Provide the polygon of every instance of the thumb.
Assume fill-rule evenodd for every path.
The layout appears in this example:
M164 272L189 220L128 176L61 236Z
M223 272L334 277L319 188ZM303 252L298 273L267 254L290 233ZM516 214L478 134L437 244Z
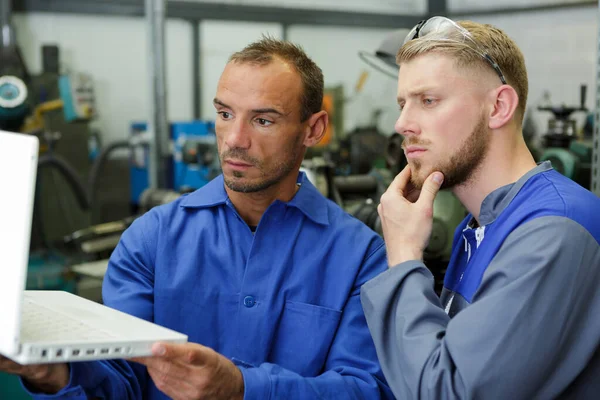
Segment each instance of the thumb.
M432 206L436 196L439 191L445 176L440 172L433 172L427 179L423 185L419 198L417 203L428 206Z

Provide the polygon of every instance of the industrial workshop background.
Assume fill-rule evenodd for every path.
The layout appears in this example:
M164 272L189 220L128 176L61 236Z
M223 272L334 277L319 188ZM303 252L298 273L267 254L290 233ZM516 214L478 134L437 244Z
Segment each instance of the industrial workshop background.
M324 143L309 153L303 167L320 191L377 232L382 231L375 207L383 191L406 162L394 126L397 115L394 55L403 37L417 22L429 16L440 15L494 24L508 33L524 52L530 80L529 97L524 133L536 160L551 160L557 170L600 196L600 63L599 2L558 0L204 0L0 0L0 128L39 136L41 148L27 289L65 289L98 302L107 260L123 232L136 217L153 206L163 204L205 184L220 173L214 130L215 114L212 103L219 75L230 54L265 34L299 43L323 70L327 89L323 107L330 112L332 125ZM440 280L449 258L453 231L466 212L452 193L443 191L435 202L434 232L427 251L428 266ZM16 379L0 374L0 398L18 399L23 395ZM2 188L2 196L10 195L11 188Z

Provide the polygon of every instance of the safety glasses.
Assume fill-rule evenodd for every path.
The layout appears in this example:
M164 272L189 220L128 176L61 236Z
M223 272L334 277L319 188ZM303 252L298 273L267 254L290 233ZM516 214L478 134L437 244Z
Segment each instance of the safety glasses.
M468 30L462 27L455 22L445 17L437 16L421 21L413 27L404 40L403 45L412 40L417 39L428 39L442 41L460 41L469 45L467 46L485 59L496 72L503 84L507 83L505 78L498 64L492 58L489 54L480 48Z

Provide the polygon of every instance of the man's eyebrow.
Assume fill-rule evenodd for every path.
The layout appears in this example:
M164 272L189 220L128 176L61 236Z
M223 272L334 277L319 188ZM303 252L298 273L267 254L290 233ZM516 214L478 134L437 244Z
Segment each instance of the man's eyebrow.
M231 107L219 100L220 99L214 98L213 100L213 104L222 106L226 108L231 108Z
M397 102L399 103L405 100L406 97L416 97L420 96L429 91L433 89L429 87L424 87L412 91L407 94L407 96L405 96L401 95L397 96Z
M281 116L285 116L286 114L276 109L272 108L261 108L257 109L253 109L252 112L258 114L265 114L269 113L276 114Z
M274 108L258 108L260 109L255 109L251 110L253 113L258 114L269 114L267 113L275 114L281 116L285 116L286 114ZM214 98L213 103L213 104L222 106L223 107L232 109L231 108L231 107L223 102L217 98Z

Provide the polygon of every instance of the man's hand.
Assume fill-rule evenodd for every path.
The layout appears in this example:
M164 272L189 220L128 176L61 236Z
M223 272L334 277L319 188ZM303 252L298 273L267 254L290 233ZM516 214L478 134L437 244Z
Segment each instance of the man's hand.
M29 387L35 391L48 394L55 394L63 388L69 383L69 368L67 364L51 364L29 365L20 365L7 358L0 356L0 371L21 376L28 384Z
M171 344L157 343L152 347L154 357L135 358L131 360L146 366L150 375L158 389L174 400L182 400L201 399L205 400L230 399L243 399L244 393L244 385L242 373L231 361L209 348L194 343L178 344Z
M382 225L389 265L391 267L410 260L419 260L423 259L423 253L428 244L432 230L433 216L433 203L443 180L443 175L439 172L432 173L425 182L421 190L417 190L410 182L411 172L410 167L406 166L396 177L381 198L378 210Z

